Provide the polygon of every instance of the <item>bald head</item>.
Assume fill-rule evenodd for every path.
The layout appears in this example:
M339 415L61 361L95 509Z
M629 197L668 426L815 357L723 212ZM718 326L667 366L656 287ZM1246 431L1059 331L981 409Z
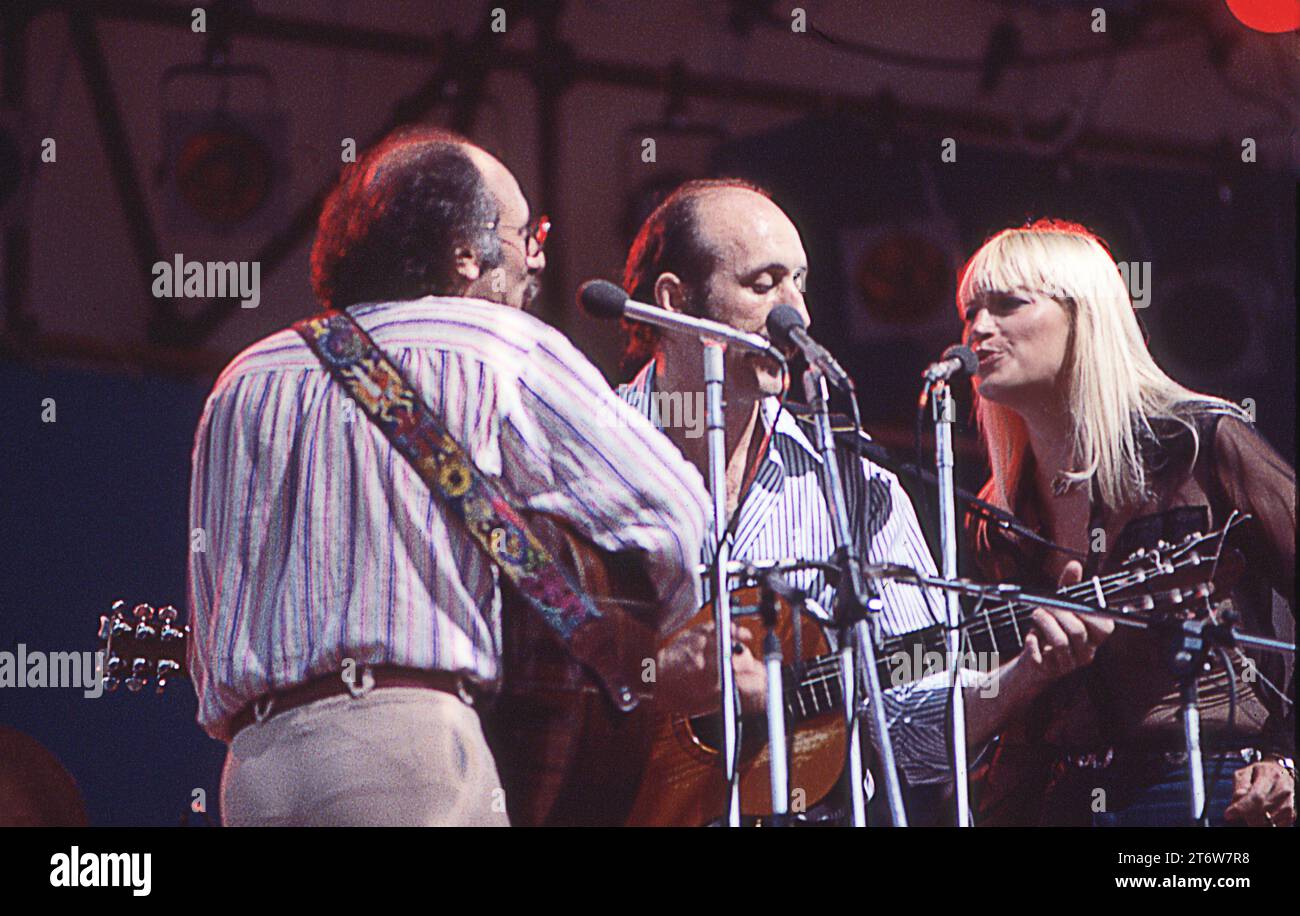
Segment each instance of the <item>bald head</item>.
M699 244L712 255L714 273L724 266L739 277L761 282L763 272L774 269L784 276L800 275L807 270L807 260L798 231L787 215L766 195L741 187L723 187L703 190L691 202ZM781 283L774 273L768 280L775 285Z
M484 185L497 203L497 216L492 227L501 244L501 258L496 262L485 266L480 263L471 247L462 245L456 252L456 271L465 283L464 295L487 299L520 309L526 308L538 293L540 276L545 266L545 256L529 240L531 217L529 206L516 178L503 163L489 153L473 145L466 145L463 150L481 174Z
M540 270L540 262L510 248L520 243L520 225L527 224L527 203L514 177L500 161L461 136L437 127L401 128L364 153L359 161L345 170L323 208L312 253L312 282L319 299L329 307L342 308L355 303L408 300L430 295L455 296L474 295L522 308L535 282L530 275Z
M808 260L795 225L763 188L735 179L688 182L676 190L645 221L630 251L623 282L632 298L723 322L746 331L763 333L767 313L778 304L789 304L808 318L802 295ZM661 343L661 336L650 327L626 324L628 344L624 357L625 370L634 370L652 356Z

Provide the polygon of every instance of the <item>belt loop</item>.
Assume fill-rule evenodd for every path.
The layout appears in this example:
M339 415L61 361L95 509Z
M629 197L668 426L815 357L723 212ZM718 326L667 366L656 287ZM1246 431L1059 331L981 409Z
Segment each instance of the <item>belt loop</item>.
M270 715L274 702L274 697L269 693L262 697L254 700L252 710L255 721L259 724L263 723Z
M364 696L372 690L375 684L375 679L367 665L361 665L361 686L357 686L354 673L349 671L346 667L340 671L340 677L354 699Z
M466 677L456 677L456 683L457 693L460 699L468 706L474 708L474 698L468 687Z

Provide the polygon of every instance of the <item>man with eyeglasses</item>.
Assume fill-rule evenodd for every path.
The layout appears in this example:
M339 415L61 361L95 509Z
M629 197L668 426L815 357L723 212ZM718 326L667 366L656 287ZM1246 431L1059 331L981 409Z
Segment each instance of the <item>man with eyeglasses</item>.
M190 555L189 586L193 623L190 663L204 729L230 745L221 784L222 820L235 825L505 825L508 821L501 782L472 700L478 688L498 680L502 629L496 569L464 524L427 486L329 373L294 328L257 342L231 361L208 399L194 443L189 527L204 534ZM683 624L701 600L696 572L708 502L700 476L664 438L611 391L598 371L558 332L523 312L537 291L548 221L530 220L527 202L510 170L488 153L453 134L425 127L392 135L347 169L323 209L311 258L313 288L325 307L346 311L386 354L484 476L496 478L521 510L556 515L608 551L640 550L662 604L662 628Z

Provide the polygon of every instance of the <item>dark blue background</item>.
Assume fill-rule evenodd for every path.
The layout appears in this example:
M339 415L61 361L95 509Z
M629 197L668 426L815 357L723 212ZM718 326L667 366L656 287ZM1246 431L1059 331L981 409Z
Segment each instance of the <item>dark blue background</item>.
M150 376L131 376L0 363L0 431L3 460L0 507L0 650L14 652L21 642L31 651L94 651L98 618L118 598L134 603L186 605L187 514L191 441L209 385ZM193 788L203 788L215 819L223 745L208 738L195 723L196 700L188 682L178 682L164 694L115 692L87 699L79 689L0 689L0 721L30 734L49 747L80 784L92 825L176 825L189 806ZM41 422L43 399L55 400L57 422Z

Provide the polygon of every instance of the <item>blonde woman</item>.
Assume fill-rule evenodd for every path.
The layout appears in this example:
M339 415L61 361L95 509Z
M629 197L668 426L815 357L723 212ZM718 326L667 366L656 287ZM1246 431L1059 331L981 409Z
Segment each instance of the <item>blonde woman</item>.
M961 273L957 298L968 344L980 359L975 383L977 420L993 471L983 493L1061 548L1053 551L986 525L971 526L976 563L986 577L1043 587L1108 570L1134 548L1176 538L1191 528L1220 525L1234 510L1252 517L1230 540L1247 557L1247 572L1231 598L1244 631L1272 635L1271 590L1277 590L1294 609L1295 473L1254 431L1240 406L1178 385L1156 365L1145 345L1123 278L1103 242L1081 225L1044 220L995 235L978 250ZM1133 825L1186 824L1190 815L1177 687L1157 636L1127 628L1100 634L1096 622L1071 619L1070 651L1095 652L1090 663L1051 685L1005 732L981 785L980 808L986 823ZM1230 652L1236 709L1223 659L1202 678L1200 700L1211 823L1287 826L1295 820L1293 686L1283 684L1279 659ZM1065 652L1059 645L1025 651Z

